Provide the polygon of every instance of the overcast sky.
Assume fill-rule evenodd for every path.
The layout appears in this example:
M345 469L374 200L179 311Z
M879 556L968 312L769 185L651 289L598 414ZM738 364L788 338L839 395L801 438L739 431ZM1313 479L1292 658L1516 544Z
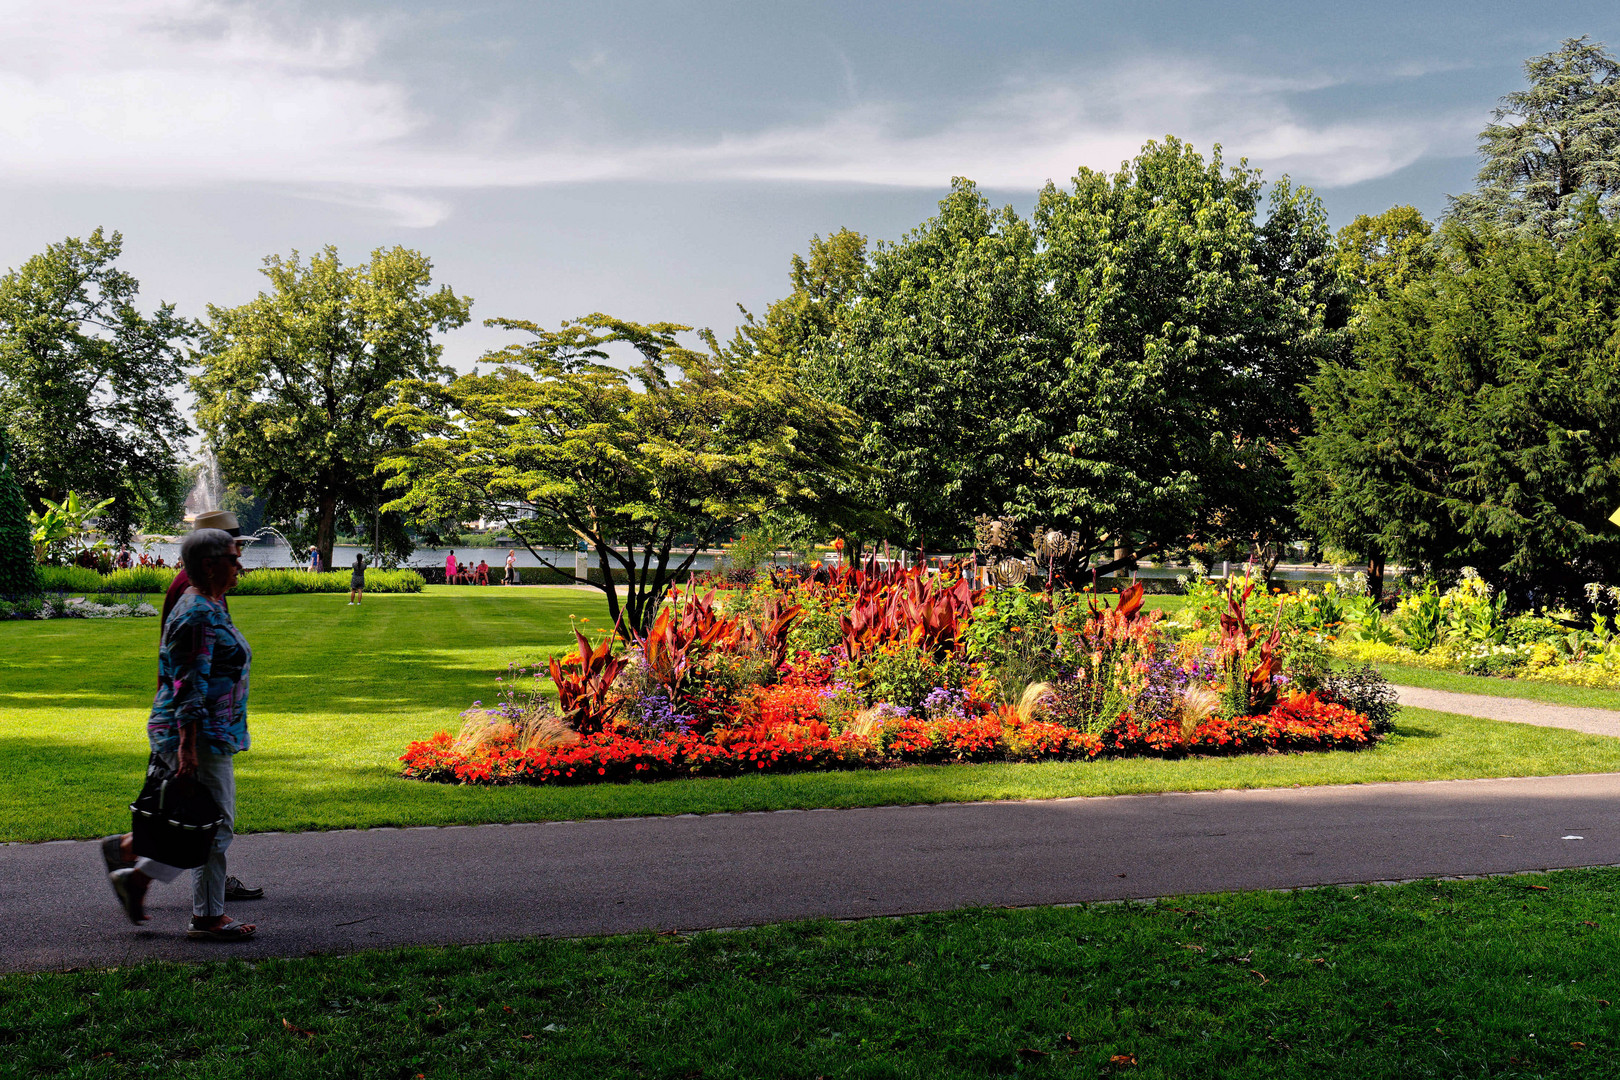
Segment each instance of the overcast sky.
M1499 96L1523 85L1521 61L1582 33L1620 48L1620 4L1605 2L1308 2L906 3L671 2L239 3L208 0L0 0L0 266L13 267L49 243L102 225L125 234L124 266L141 278L145 294L200 316L206 303L241 304L259 289L262 256L335 244L347 262L397 242L429 254L439 280L474 298L474 316L557 320L597 310L644 321L672 319L730 332L739 302L757 311L786 290L787 259L814 235L849 226L876 238L895 238L930 214L955 174L976 179L994 199L1027 210L1045 180L1064 181L1080 165L1113 170L1146 140L1170 133L1317 188L1337 228L1358 214L1410 202L1432 217L1472 183L1475 139ZM462 367L504 339L480 326L449 335L446 355Z

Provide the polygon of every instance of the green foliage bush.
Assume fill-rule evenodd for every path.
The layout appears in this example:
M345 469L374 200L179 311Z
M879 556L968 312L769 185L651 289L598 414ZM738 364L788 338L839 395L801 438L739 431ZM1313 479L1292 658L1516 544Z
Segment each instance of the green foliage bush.
M243 575L234 591L235 595L278 595L298 593L345 593L349 591L350 571L346 570L317 573L287 569L259 569ZM424 578L415 571L368 569L365 574L365 591L380 593L415 593L423 590Z
M100 592L104 586L104 576L95 571L87 568L73 566L43 566L38 569L41 587L48 592L95 593Z
M115 570L103 576L100 588L102 592L141 594L164 593L169 588L177 572L173 567L137 566L126 569Z
M1360 664L1344 671L1330 674L1321 680L1320 695L1367 717L1378 734L1388 734L1394 730L1394 716L1399 707L1397 693L1386 678L1369 664Z
M46 591L91 595L96 593L145 594L166 592L176 572L173 568L138 567L101 574L84 567L40 567L42 584ZM244 574L233 591L234 595L280 595L302 593L345 593L349 591L350 571L344 570L313 574L301 570L281 569L258 569ZM422 590L425 581L416 571L367 569L365 591L381 593L416 593Z

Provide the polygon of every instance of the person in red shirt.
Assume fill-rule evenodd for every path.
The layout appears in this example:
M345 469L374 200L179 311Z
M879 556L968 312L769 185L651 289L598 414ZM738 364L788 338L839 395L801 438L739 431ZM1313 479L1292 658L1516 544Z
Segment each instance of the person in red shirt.
M200 513L194 520L192 529L220 529L239 539L241 532L237 518L229 511L216 510ZM166 593L161 613L159 626L161 636L162 628L179 598L191 584L183 565L178 571ZM235 554L240 558L241 548L239 541L236 546Z

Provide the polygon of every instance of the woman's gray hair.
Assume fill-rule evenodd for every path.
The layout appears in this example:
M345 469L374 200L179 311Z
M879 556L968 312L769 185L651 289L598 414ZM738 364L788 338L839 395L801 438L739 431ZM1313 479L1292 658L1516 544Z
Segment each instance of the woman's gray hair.
M219 529L198 529L187 534L180 544L180 559L188 577L203 591L209 591L222 569L216 560L223 558L234 559L236 539L227 532Z

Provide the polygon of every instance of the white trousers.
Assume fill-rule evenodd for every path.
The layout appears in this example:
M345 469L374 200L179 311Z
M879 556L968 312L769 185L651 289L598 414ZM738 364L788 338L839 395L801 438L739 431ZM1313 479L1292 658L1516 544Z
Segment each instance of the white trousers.
M199 749L196 779L214 798L221 808L223 816L207 862L193 870L193 916L212 917L224 914L224 895L227 872L226 850L233 839L235 793L234 754L214 753L206 744ZM168 883L177 879L184 870L144 857L138 857L134 868L154 880ZM177 753L159 755L171 771L177 767Z

